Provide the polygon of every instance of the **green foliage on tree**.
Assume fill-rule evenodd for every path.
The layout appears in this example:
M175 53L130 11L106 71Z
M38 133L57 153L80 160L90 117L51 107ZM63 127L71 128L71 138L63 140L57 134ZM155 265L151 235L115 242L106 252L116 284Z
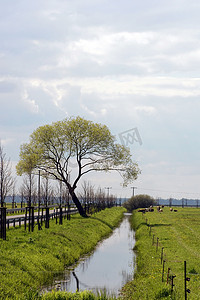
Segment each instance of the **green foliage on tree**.
M153 197L150 196L145 194L141 194L132 197L123 204L123 206L128 210L126 211L131 212L135 209L142 208L147 208L152 205L156 205L156 202Z
M81 215L85 214L80 202L75 194L75 190L80 179L84 175L92 171L104 171L106 172L114 170L119 172L123 179L123 184L126 185L136 179L140 171L137 164L132 161L129 149L115 142L115 138L110 132L107 126L89 121L79 117L73 117L47 125L41 126L34 131L30 137L30 142L22 145L20 152L20 160L16 167L18 175L33 172L40 170L50 175L54 178L65 183L73 200ZM76 176L71 183L70 176L72 169L76 171Z

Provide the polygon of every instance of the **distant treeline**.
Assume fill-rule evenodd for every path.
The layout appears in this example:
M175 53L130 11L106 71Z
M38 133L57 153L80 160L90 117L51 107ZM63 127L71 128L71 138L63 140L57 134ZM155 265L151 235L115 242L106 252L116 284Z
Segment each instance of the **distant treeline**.
M177 199L171 198L167 199L163 199L159 198L160 199L156 199L158 205L175 206L200 206L200 200L198 199L186 199L188 198Z
M22 198L21 195L15 195L14 200L15 203L21 203ZM8 203L12 203L13 201L13 196L9 195L7 197L6 195L5 202ZM129 199L125 198L116 198L118 204L122 203L120 204L122 204ZM59 197L57 197L58 203L59 201Z
M189 199L185 198L179 199L172 198L166 199L159 198L155 199L158 205L162 205L183 206L200 206L200 199ZM13 196L9 195L8 197L7 195L5 202L7 203L11 203L13 202ZM120 203L122 204L128 200L128 198L117 198L117 202L118 204ZM15 195L15 199L14 200L16 203L20 203L21 201L21 196L19 195Z

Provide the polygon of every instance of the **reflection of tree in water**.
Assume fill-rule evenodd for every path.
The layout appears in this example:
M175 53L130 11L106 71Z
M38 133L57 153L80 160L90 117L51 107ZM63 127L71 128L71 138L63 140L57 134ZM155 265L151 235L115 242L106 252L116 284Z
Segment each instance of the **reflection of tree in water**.
M72 272L68 272L67 276L63 282L60 282L60 286L59 290L64 291L68 290L71 285L72 280L74 284L74 277L76 281L76 290L80 291L87 290L91 290L95 293L98 294L99 292L106 291L106 286L101 286L103 287L97 286L93 286L85 283L79 280L78 276L77 275L74 271L70 271Z

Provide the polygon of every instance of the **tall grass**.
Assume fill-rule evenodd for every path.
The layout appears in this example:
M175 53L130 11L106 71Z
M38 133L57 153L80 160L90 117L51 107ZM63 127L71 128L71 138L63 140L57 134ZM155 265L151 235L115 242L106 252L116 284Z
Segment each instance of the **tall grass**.
M26 295L26 299L31 300L67 300L65 299L70 300L114 300L118 299L114 296L110 296L105 292L107 291L100 292L96 294L90 291L76 292L77 293L58 291L52 291L52 292L44 294L45 295L39 295L39 293L31 292L30 292Z
M123 215L124 208L116 208L106 209L89 218L83 218L78 215L73 215L70 221L64 220L63 225L55 225L55 220L51 221L49 230L44 228L40 232L36 228L32 234L22 228L11 228L7 233L7 241L0 240L0 299L31 299L33 293L46 284L50 283L55 275L59 275L64 269L64 267L72 264L78 260L82 255L93 250L98 241L111 233L113 228L118 224Z

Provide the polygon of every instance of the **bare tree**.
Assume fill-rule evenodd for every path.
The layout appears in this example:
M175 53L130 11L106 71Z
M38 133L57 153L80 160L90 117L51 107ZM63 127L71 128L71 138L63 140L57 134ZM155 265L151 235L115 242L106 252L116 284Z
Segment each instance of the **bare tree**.
M41 192L41 197L42 203L46 206L50 205L50 203L53 196L54 198L54 192L53 188L51 184L50 178L47 172L45 175L44 173L42 177Z
M12 190L14 184L14 180L12 176L12 166L9 158L7 158L2 145L0 144L0 195L1 207L3 207L7 194Z
M36 195L36 186L35 181L34 174L30 173L29 174L25 174L23 179L22 188L21 186L21 191L23 191L23 195L27 202L28 206L31 206L32 202L33 195Z
M12 208L16 208L15 205L16 207L15 199L16 195L15 182L14 183L12 189Z
M42 178L41 191L41 197L42 203L46 206L48 206L49 190L49 180L48 176L46 176Z
M105 190L104 190L100 187L98 187L97 191L96 196L98 200L98 202L102 203L100 204L105 203L106 199Z
M84 180L81 187L82 187L82 189L80 193L79 192L79 197L83 199L85 201L89 200L89 198L93 197L95 193L94 189L94 185L93 185L88 181Z

